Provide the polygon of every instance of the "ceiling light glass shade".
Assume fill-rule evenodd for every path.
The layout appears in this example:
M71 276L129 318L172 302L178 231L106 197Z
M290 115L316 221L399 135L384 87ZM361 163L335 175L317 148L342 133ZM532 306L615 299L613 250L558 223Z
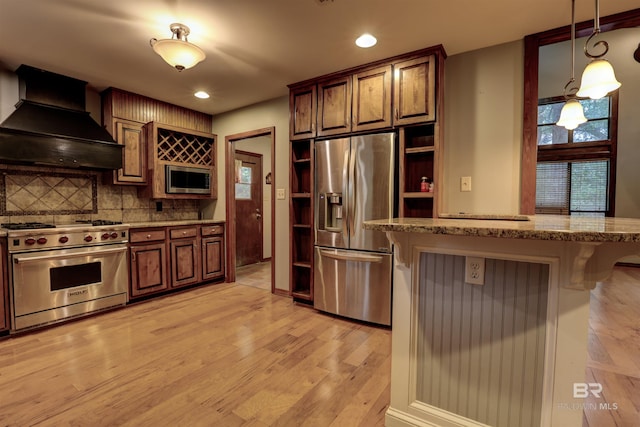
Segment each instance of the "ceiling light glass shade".
M191 68L200 62L205 59L205 54L200 48L188 42L174 39L162 39L164 40L159 40L153 44L154 51L164 59L167 63L180 71Z
M358 47L364 48L368 48L374 46L377 42L377 40L373 35L364 33L366 34L364 34L357 38L355 42Z
M577 128L580 124L585 123L587 120L584 114L582 105L577 100L573 99L569 99L563 107L561 111L560 118L556 124L570 130Z
M580 97L588 97L592 99L600 99L610 92L617 89L622 85L617 80L612 66L606 59L593 59L587 66L583 72L581 82L580 88L576 95Z
M203 91L198 91L194 93L194 96L201 99L208 99L210 96L207 92Z
M149 41L154 51L159 55L170 65L180 71L193 67L200 62L205 59L205 52L197 46L188 42L187 37L191 31L186 25L175 23L169 27L175 38L158 40L154 38Z

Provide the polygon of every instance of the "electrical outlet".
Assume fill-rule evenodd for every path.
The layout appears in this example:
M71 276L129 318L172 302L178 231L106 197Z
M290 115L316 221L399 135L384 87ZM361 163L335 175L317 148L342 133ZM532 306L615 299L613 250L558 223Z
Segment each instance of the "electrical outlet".
M485 273L485 258L479 257L475 257L467 256L465 263L465 282L471 284L484 285Z
M470 175L465 177L461 177L460 182L460 191L463 192L470 192L471 190L471 179Z
M276 196L278 200L284 200L285 198L285 189L283 188L278 188L277 190L277 194Z

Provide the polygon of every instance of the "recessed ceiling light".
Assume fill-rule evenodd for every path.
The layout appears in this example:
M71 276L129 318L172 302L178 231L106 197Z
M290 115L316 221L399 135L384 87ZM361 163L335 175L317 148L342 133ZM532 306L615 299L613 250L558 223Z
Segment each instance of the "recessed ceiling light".
M366 33L359 37L355 40L356 45L362 48L368 48L374 46L377 42L377 40L373 35Z
M210 96L207 92L203 91L199 91L195 93L194 92L194 96L201 99L208 99Z

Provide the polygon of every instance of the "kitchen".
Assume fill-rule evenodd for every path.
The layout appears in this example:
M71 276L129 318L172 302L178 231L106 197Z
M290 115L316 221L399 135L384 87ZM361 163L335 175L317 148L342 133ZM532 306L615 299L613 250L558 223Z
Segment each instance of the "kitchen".
M512 183L519 182L520 173L521 117L523 74L521 62L513 60L522 56L522 42L515 42L454 56L448 45L444 44L450 56L447 61L445 116L445 178L442 183L448 188L442 193L449 211L475 211L518 212L520 189ZM289 114L287 97L283 96L232 112L217 115L214 120L214 133L218 135L217 158L224 159L224 136L272 126L276 127L275 156L275 188L288 188L288 118ZM289 253L288 231L288 201L275 200L276 235L285 237L276 239L274 255ZM223 168L218 168L218 201L201 207L204 217L222 221L225 217L223 200L225 195ZM289 275L288 261L285 254L275 258L275 287L288 291ZM566 13L556 13L553 23L546 19L526 33L567 25ZM459 176L473 176L473 192L461 193L457 189ZM125 189L118 189L114 195L127 203L138 203L138 199ZM154 204L135 208L153 218L169 213L156 213ZM165 75L161 70L167 66L155 57L158 65L145 71ZM344 68L324 65L323 71L317 70L306 78ZM422 41L415 49L442 43L441 38L435 37L432 42ZM339 1L319 6L322 14L331 6L341 7ZM111 203L113 198L98 191L98 197L104 197L103 203ZM3 117L7 107L13 108L14 100L8 101L6 107L3 96ZM475 70L476 86L471 86L475 80L468 78L470 70ZM145 34L146 38L163 36L159 29L157 33ZM283 84L302 80L302 78L289 78ZM592 11L585 10L582 20L586 20ZM195 28L190 40L197 41ZM183 72L182 78L190 71L197 71L198 67ZM469 94L475 94L475 102L470 102ZM193 215L188 207L184 215ZM118 210L120 206L111 205L110 209ZM354 65L368 61L359 59ZM494 168L496 164L503 165L500 169ZM470 156L470 146L475 155ZM167 67L167 74L173 70ZM473 130L471 123L478 129ZM508 99L508 103L499 102Z

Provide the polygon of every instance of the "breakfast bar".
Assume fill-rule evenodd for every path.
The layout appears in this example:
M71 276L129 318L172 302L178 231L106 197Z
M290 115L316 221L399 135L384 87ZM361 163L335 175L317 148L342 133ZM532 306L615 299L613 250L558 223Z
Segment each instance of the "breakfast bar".
M601 385L585 381L590 290L607 278L616 262L627 256L640 254L640 219L555 216L489 215L454 214L435 219L405 218L364 222L365 229L383 231L394 244L391 399L386 418L386 426L581 426L586 395L603 392Z

